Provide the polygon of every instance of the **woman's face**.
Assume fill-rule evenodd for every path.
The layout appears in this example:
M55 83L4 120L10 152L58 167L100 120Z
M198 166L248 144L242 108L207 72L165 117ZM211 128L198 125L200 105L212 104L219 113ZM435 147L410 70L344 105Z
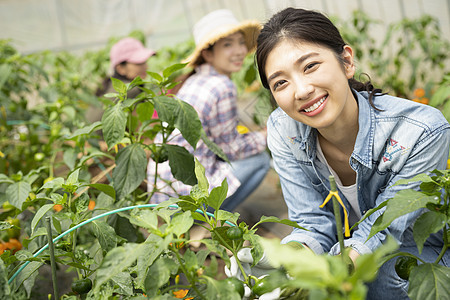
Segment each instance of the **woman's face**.
M147 75L146 71L148 67L147 62L145 62L141 64L136 64L127 62L126 64L121 65L117 65L117 70L120 75L124 76L129 79L132 80L138 76L140 76L143 80Z
M238 72L241 68L243 64L244 59L248 52L243 33L241 32L237 32L217 41L212 48L212 50L203 50L202 55L206 62L210 64L215 68L217 72L229 76L234 72Z
M323 46L304 42L293 42L282 40L268 55L265 68L265 72L271 92L278 105L292 118L307 125L319 129L331 128L339 119L344 120L350 114L354 114L357 105L348 84L348 79L353 77L355 70L353 62L353 52L349 46L345 46L342 57L346 64L342 64L337 58L334 52Z

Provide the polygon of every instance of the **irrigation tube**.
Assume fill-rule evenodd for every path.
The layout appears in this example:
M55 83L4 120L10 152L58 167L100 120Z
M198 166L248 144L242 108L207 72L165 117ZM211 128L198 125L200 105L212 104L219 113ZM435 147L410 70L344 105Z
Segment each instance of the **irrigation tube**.
M138 205L125 207L110 211L96 216L84 221L77 225L64 232L58 236L53 239L53 243L54 243L69 233L93 221L106 216L120 212L137 208L151 208L157 206L157 204L141 204L143 205ZM31 261L28 261L22 265L13 275L8 281L9 285L14 279ZM49 244L47 244L34 254L32 258L35 258L48 248ZM170 205L167 207L174 208L179 208L178 205ZM214 217L212 213L206 212L207 216ZM231 226L235 226L235 225L227 221L224 222ZM196 212L202 213L204 212L198 209L197 208Z

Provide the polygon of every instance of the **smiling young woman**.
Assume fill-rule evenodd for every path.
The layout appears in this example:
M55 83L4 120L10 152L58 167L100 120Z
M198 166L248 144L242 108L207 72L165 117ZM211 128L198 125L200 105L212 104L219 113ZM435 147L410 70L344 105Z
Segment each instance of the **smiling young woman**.
M429 106L388 95L373 87L370 82L362 83L354 80L355 68L352 48L344 42L338 30L327 17L318 12L303 9L287 8L274 15L264 26L257 40L256 58L262 83L271 93L279 108L272 113L267 123L268 145L272 155L275 169L279 176L290 219L310 231L296 229L283 239L281 243L301 243L317 253L340 254L332 205L320 206L330 191L329 175L335 176L339 194L343 200L353 225L370 209L393 197L403 187L393 186L397 180L408 178L437 169L445 169L450 145L450 126L440 111ZM378 213L365 218L344 242L345 247L351 248L350 256L354 261L362 254L369 253L381 246L390 234L399 242L400 250L412 253L427 261L434 261L442 246L442 231L428 239L420 256L412 235L412 226L421 212L417 211L398 218L385 230L367 240ZM367 299L408 299L407 291L408 281L398 277L394 268L395 260L390 260L380 268L377 279L368 285ZM450 260L450 251L441 262L446 265ZM419 189L419 183L412 183L407 188Z

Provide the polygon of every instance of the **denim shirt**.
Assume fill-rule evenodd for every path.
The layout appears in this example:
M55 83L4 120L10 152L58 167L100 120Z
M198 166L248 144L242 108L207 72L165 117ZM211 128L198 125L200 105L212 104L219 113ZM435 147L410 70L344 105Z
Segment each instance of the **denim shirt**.
M372 208L393 197L399 190L411 188L419 190L419 181L406 185L392 186L398 179L409 179L416 175L437 169L441 170L446 169L450 139L450 126L440 111L430 106L387 95L376 95L372 101L379 111L370 106L367 92L354 92L359 106L359 128L354 149L349 161L350 166L356 173L357 197L362 215ZM282 240L282 244L294 241L304 243L317 254L328 252L333 255L340 253L336 232L336 225L331 201L323 208L319 207L330 191L329 176L331 175L326 165L320 162L316 153L317 130L292 119L278 107L271 115L267 123L268 145L273 157L274 166L279 176L284 198L288 208L289 218L308 230L296 229ZM403 216L393 221L389 227L367 240L372 226L383 210L379 210L367 218L352 232L351 237L344 241L344 246L352 248L361 254L370 253L382 244L388 235L392 235L400 245L415 245L412 234L412 226L416 218L422 213L420 210ZM350 205L343 194L339 193L349 213ZM431 243L442 243L442 239L437 236Z

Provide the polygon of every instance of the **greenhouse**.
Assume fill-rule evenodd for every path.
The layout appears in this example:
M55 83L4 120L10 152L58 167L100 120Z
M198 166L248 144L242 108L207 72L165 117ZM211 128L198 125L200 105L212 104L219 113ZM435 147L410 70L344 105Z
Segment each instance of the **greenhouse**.
M4 29L0 35L0 299L366 299L450 299L450 53L450 2L445 0L375 1L353 0L138 0L22 1L0 0L0 19Z

